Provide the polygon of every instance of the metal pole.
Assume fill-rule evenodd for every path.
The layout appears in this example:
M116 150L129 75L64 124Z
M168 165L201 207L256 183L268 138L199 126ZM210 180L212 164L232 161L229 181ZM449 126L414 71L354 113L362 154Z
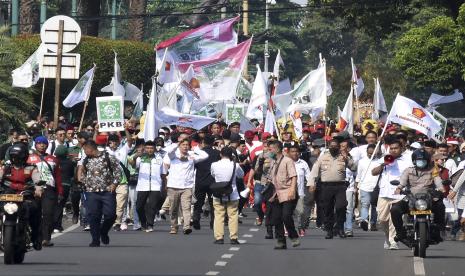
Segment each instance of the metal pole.
M16 36L19 32L19 0L12 0L12 4L11 10L12 14L11 19L11 32L12 36Z
M45 0L41 0L40 5L40 26L42 27L43 24L46 20L47 14L46 16L47 8L47 1Z
M248 24L249 20L248 13L248 0L243 0L243 27L243 32L244 36L248 37ZM248 62L246 57L242 75L245 77L247 77L248 73Z
M77 15L77 0L72 0L72 4L71 13L72 17L76 17Z
M60 104L60 96L61 74L62 60L63 40L64 24L64 20L59 20L58 38L57 53L56 79L55 84L55 89L54 110L54 124L56 128L58 125L59 110Z
M112 14L111 31L111 38L112 40L116 40L116 17L115 19L117 6L116 0L112 0Z
M268 44L268 40L265 40L264 59L264 70L265 72L269 72L268 69L268 61L269 57ZM265 18L265 34L269 28L269 5L268 0L266 0L265 5L265 13L266 11Z
M41 97L41 101L40 105L39 118L42 118L43 104L44 97L45 85L46 80L44 77L43 82Z

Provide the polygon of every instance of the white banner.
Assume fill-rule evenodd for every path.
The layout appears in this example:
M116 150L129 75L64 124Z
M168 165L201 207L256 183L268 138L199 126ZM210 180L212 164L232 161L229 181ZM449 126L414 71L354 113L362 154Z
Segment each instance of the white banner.
M124 130L124 117L123 113L124 111L123 96L110 96L108 97L96 97L97 115L98 123L99 127L99 131L103 132L120 131Z
M174 125L196 129L198 130L208 125L216 120L216 118L211 118L203 116L184 114L177 112L177 111L167 107L163 107L159 112L155 112L155 118L159 121L166 125Z

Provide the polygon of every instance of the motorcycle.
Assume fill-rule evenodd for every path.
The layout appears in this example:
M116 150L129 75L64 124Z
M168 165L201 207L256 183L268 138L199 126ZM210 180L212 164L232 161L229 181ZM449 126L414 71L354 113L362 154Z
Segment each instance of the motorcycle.
M430 245L434 245L439 244L439 240L431 238L439 236L439 228L433 221L432 216L434 215L431 210L433 201L441 200L438 196L428 193L422 193L412 194L409 185L400 193L406 196L402 200L408 202L409 209L408 213L404 216L404 222L403 226L406 234L406 239L401 241L412 250L415 257L426 258L426 248ZM391 185L395 186L399 185L399 181L391 181Z
M6 193L0 194L0 239L1 239L0 243L1 249L4 253L4 264L19 264L24 261L25 253L32 248L31 231L27 218L26 211L24 205L25 204L34 199L34 191L26 190L18 194L12 194Z

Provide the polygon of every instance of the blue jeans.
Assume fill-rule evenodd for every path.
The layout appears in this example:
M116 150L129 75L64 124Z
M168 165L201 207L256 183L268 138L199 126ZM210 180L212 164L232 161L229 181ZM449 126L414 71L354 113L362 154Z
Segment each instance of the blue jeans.
M361 190L360 189L361 210L360 215L360 219L368 222L369 212L371 206L371 211L370 224L376 224L377 220L377 216L376 205L373 205L371 201L372 201L372 198L373 192L369 192Z
M86 199L87 217L90 226L90 230L92 237L92 242L100 244L100 237L108 235L108 233L116 219L116 197L115 193L107 192L85 192ZM103 224L102 221L102 214L103 216Z
M261 183L257 181L255 181L254 190L254 210L257 214L260 219L263 219L264 217L264 213L262 209L262 204L263 200L261 192L263 191L264 187L264 185L261 185Z
M451 230L451 235L455 235L460 231L461 227L460 221L464 210L462 209L457 209L458 213L458 220L456 221L454 221L453 226Z
M355 202L354 193L353 191L348 191L347 189L346 194L346 198L348 203L346 209L346 219L344 225L344 230L347 231L352 231L353 229L353 214Z

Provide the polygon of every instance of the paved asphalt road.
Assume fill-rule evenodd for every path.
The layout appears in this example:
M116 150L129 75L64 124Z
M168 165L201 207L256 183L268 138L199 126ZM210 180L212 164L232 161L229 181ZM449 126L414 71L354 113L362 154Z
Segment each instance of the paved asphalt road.
M424 260L413 258L410 250L403 247L397 251L387 251L383 249L383 238L381 232L371 232L355 231L355 238L324 240L323 231L312 228L302 240L301 247L280 251L273 250L274 241L264 239L264 227L256 227L253 223L253 215L249 211L249 216L240 227L240 240L245 243L238 246L231 246L227 238L225 245L214 245L212 233L204 220L202 230L193 232L189 237L182 234L168 235L169 227L166 222L157 223L155 233L146 233L130 231L110 233L111 245L98 248L89 248L90 234L77 228L54 238L55 248L46 248L39 252L28 252L24 264L11 266L0 264L0 275L159 275L232 275L236 276L273 275L302 275L323 276L340 275L348 276L381 275L426 275L430 276L443 275L465 275L465 242L445 242L437 246L432 247L427 251L428 257Z

